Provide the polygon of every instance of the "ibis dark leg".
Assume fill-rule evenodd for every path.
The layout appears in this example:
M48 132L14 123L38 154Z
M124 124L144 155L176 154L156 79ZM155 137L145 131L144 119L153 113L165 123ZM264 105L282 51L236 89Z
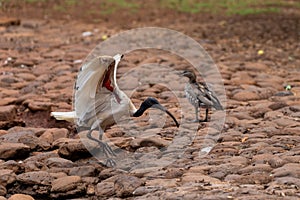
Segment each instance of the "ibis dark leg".
M107 143L103 142L101 142L102 138L102 134L99 130L99 140L93 137L92 135L92 131L96 129L90 129L87 134L87 138L89 138L89 139L94 141L98 143L102 149L102 150L107 158L107 160L105 164L108 166L112 166L112 167L116 165L116 164L113 160L113 159L109 157L113 156L117 156L116 155Z

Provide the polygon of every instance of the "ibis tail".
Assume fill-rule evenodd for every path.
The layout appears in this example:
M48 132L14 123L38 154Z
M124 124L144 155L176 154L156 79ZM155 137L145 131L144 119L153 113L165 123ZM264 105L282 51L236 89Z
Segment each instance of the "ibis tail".
M70 111L72 112L51 112L51 116L52 116L58 120L64 120L72 122L74 122L75 118L76 120L76 115L75 111Z

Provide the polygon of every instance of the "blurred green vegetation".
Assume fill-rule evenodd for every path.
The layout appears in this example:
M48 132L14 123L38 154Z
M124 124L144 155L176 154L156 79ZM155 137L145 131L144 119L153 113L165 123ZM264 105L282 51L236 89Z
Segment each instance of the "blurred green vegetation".
M216 13L224 12L225 9L226 14L231 15L237 14L238 15L242 15L255 14L273 12L279 12L282 7L287 6L299 6L300 3L295 1L277 0L263 0L265 1L257 0L200 0L202 1L196 0L161 0L162 5L174 9L184 12L191 13L205 12Z
M204 12L220 14L225 12L228 15L244 15L265 13L276 12L280 12L281 8L289 6L291 7L300 8L300 2L295 0L263 0L265 1L257 0L158 0L152 4L158 7L168 8L176 10L181 12L192 13L197 13ZM0 0L0 6L11 3L24 5L25 4L49 4L53 5L52 9L61 12L68 12L70 9L77 8L83 5L92 5L91 9L82 11L89 14L98 13L105 14L103 15L110 14L116 12L120 9L126 9L131 12L137 11L142 5L144 1L124 0Z

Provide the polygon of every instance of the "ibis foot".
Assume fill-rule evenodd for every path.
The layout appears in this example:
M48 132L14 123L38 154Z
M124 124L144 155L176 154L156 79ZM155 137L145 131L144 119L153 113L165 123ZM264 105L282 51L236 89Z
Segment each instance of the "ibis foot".
M116 161L115 163L114 159L110 158L108 158L105 163L105 166L112 168L114 168L116 165Z

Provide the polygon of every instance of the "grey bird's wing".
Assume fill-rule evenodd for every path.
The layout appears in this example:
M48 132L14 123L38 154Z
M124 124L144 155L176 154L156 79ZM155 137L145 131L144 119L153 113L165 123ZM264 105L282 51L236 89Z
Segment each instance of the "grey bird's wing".
M223 108L214 91L210 88L203 82L199 82L199 83L192 84L193 91L197 97L199 101L206 105L207 106L211 106L218 110L223 110Z

